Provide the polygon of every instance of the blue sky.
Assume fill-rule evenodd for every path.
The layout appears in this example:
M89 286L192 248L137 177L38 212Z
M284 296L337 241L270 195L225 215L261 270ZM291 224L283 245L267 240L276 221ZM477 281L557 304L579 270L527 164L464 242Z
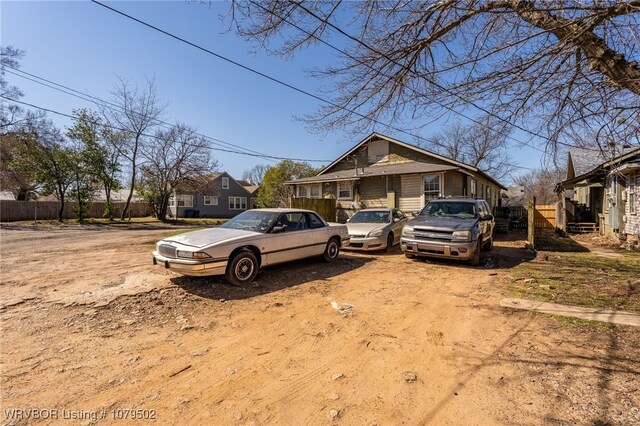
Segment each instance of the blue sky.
M168 102L164 121L180 121L196 127L203 134L254 150L277 156L327 160L334 160L366 135L350 135L340 132L332 132L325 136L309 132L304 123L294 120L293 116L315 112L320 105L319 101L278 85L195 49L89 2L53 2L1 1L0 6L0 41L3 47L11 45L27 52L21 63L22 70L107 100L118 76L133 83L143 84L146 77L155 78L160 96ZM254 47L226 29L218 16L228 11L229 4L221 2L209 4L182 1L160 2L109 2L113 7L204 47L310 92L320 94L321 82L305 77L304 69L324 66L336 60L334 53L324 46L314 46L286 59L254 51ZM6 80L22 89L25 94L23 101L66 113L81 107L92 107L89 103L7 73ZM239 179L243 172L256 164L275 164L259 158L213 151L223 168ZM511 150L515 162L529 168L540 168L540 153L527 147ZM423 137L437 132L446 122L442 120L419 132ZM69 119L50 114L50 118L61 127L71 124ZM407 142L413 142L409 137L382 129L376 130ZM337 36L332 42L341 43ZM523 137L515 132L514 138Z

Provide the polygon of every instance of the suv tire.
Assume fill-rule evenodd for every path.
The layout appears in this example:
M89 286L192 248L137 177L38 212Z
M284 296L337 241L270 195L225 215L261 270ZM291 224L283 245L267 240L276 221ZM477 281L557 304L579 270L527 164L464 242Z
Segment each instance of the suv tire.
M482 242L479 238L473 257L469 260L470 265L473 266L479 266L480 264L480 259L482 246Z

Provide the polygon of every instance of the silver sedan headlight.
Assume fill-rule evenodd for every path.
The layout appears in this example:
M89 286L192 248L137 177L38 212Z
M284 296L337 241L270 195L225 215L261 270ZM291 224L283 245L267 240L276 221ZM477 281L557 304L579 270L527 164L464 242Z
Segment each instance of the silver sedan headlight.
M378 229L380 230L375 230L371 231L368 235L368 237L379 237L383 235L384 231L383 229Z
M196 259L206 259L212 257L206 253L202 252L195 252L179 250L177 252L177 257L181 258Z

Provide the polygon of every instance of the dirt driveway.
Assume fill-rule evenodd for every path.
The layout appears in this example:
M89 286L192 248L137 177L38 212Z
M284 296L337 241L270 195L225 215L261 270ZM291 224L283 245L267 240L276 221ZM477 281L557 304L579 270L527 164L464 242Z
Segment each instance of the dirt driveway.
M516 243L498 242L487 267L473 268L455 263L410 261L399 253L381 256L345 254L332 266L311 259L264 270L251 288L233 288L218 279L180 278L151 265L150 246L167 231L148 229L69 228L49 230L1 229L1 352L2 424L31 424L42 420L16 420L16 409L36 409L62 423L87 424L114 422L172 424L411 424L640 424L640 363L636 348L640 338L636 328L569 327L545 316L499 308L499 299L507 294L502 282L527 255Z

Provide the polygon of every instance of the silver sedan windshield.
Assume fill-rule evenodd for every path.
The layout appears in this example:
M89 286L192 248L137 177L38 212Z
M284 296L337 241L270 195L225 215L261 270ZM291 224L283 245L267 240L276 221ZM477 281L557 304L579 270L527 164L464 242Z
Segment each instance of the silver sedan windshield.
M267 232L273 225L279 214L274 212L246 211L223 223L220 228L238 229L263 233Z
M387 210L382 210L380 211L359 211L350 219L349 223L390 223L390 212Z

